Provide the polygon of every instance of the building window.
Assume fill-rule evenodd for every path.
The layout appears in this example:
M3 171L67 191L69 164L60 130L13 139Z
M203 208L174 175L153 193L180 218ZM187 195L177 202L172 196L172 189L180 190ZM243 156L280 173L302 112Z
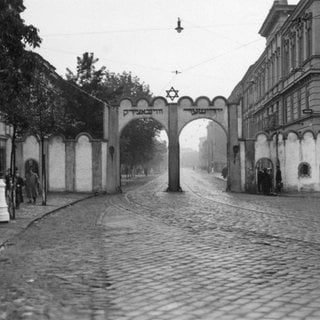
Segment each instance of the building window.
M285 96L284 103L285 120L286 123L288 123L292 121L292 98L291 96L287 96L286 98Z
M301 89L300 87L297 91L297 101L298 115L299 119L303 114L302 115L301 99Z
M296 35L294 32L291 37L292 37L291 40L291 70L295 69L296 67Z
M305 104L307 109L311 108L310 107L310 95L309 86L310 85L306 86L305 97Z
M306 21L306 58L307 58L311 57L312 53L312 15L311 13L307 15L305 19Z
M311 177L311 167L309 163L304 162L300 163L300 164L298 168L298 177L300 178Z
M284 52L283 57L283 74L284 76L288 74L289 70L289 43L288 39L285 39L283 49Z
M280 56L281 52L280 54L281 51L279 47L277 50L276 58L277 64L276 70L277 68L277 81L279 81L281 77L280 71L281 69L281 65Z
M297 34L298 36L298 56L299 54L298 60L299 66L301 66L303 62L303 37L302 26L301 22L298 26Z
M293 117L292 115L293 120L295 120L299 118L299 114L298 101L298 91L300 90L298 90L294 92L292 96L292 113Z

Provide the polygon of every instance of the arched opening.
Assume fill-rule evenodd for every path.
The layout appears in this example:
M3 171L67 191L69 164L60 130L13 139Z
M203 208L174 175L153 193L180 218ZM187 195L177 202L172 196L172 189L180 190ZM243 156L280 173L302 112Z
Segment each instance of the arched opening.
M268 174L270 178L270 184L269 189L272 189L272 184L274 172L273 164L271 160L268 158L262 158L257 161L256 166L256 172L257 190L258 194L263 192L263 188L265 176L264 175Z
M179 136L180 152L180 161L181 181L184 182L186 176L191 174L190 170L203 174L205 173L210 178L217 180L217 187L225 190L227 174L227 135L221 124L210 119L203 118L201 119L193 120L185 125L181 131Z
M121 182L122 186L132 179L140 176L157 175L164 173L167 169L168 163L168 137L161 123L152 118L138 118L140 119L135 119L126 124L120 133L120 162Z
M299 164L298 169L298 177L301 178L310 178L311 176L311 168L310 164L306 162L303 162Z

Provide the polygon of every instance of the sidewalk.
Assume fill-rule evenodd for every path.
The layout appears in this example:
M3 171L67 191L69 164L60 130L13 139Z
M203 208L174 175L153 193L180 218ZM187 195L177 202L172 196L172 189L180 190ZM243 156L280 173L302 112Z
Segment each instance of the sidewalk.
M8 223L0 223L0 251L6 245L10 244L10 239L17 235L27 228L35 221L40 219L46 215L61 209L66 206L71 205L79 201L95 196L95 193L70 193L59 192L55 193L49 193L47 199L47 206L41 206L41 197L38 197L37 204L29 204L25 202L20 205L20 208L16 210L16 219L12 220ZM143 176L138 176L133 179L123 179L122 185L125 190L129 190L130 188L138 186L154 178L155 177L151 175L147 177Z
M77 202L94 196L94 194L90 193L49 193L46 206L41 206L41 197L38 197L37 204L29 204L25 202L21 204L19 209L16 210L16 219L6 223L0 223L0 251L5 245L10 243L10 239L17 235L25 229L31 224L35 221L40 219L46 215L55 211L61 209L66 206L71 205Z

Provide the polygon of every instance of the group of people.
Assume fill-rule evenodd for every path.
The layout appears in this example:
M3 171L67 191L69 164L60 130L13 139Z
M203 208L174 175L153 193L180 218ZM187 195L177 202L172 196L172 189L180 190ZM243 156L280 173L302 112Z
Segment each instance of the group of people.
M276 169L275 183L275 187L273 188L273 176L271 168L264 168L262 171L261 168L258 172L258 192L267 195L273 194L273 190L277 193L280 193L283 185L282 182L282 178L281 171L279 166L277 166Z
M31 169L26 173L25 179L22 178L16 167L15 172L15 178L16 179L12 179L12 176L9 168L5 177L5 191L7 202L12 196L12 191L15 191L15 203L17 210L23 201L24 203L23 190L25 186L25 194L28 199L28 203L36 203L37 198L40 184L38 175ZM13 186L13 180L15 181Z

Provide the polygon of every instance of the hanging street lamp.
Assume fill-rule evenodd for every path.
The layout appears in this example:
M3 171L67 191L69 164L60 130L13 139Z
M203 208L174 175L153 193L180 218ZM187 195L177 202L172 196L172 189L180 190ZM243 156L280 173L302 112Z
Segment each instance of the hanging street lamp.
M178 18L177 25L178 26L174 29L179 33L181 33L181 31L185 28L181 27L181 22L180 18Z

